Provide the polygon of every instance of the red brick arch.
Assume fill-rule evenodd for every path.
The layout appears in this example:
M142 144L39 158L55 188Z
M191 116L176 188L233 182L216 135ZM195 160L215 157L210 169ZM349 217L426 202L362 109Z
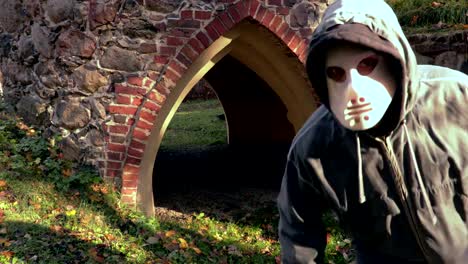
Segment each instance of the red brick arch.
M172 88L184 74L192 63L206 49L217 39L245 19L250 19L257 22L267 28L275 35L282 40L303 64L305 59L308 42L307 38L310 34L311 29L295 29L291 28L285 18L290 11L288 7L283 6L281 0L246 0L230 5L222 12L215 14L216 11L181 10L179 19L169 21L173 26L163 40L163 44L157 47L156 63L164 64L163 70L158 76L149 75L144 77L138 76L126 78L126 82L115 85L116 100L107 108L113 117L113 121L104 127L108 131L106 156L103 161L102 172L106 178L121 180L122 202L136 204L139 172L146 145L159 112ZM235 1L226 0L222 2L230 3ZM151 48L145 46L140 49Z

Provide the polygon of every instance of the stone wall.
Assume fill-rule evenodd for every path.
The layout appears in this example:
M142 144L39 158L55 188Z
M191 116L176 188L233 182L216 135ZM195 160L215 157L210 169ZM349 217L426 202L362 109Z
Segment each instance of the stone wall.
M311 33L311 28L318 23L320 15L330 1L282 0L221 0L217 1L203 0L0 0L0 77L3 100L28 123L45 128L47 134L59 133L63 135L62 149L66 158L98 166L104 177L121 180L128 193L135 192L137 168L152 126L166 98L182 74L205 48L242 20L250 19L270 30L280 39L303 61L305 57L308 37Z
M458 70L468 74L468 30L463 31L449 32L426 34L414 34L407 37L416 53L419 64L429 64L443 66Z

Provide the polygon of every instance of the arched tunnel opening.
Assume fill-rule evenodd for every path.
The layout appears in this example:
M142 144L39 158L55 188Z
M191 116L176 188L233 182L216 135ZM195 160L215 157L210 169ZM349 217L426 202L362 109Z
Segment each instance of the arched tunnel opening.
M153 193L156 207L161 206L184 211L197 211L189 206L202 195L209 196L212 203L220 197L215 195L237 197L238 202L254 192L257 196L264 192L270 201L274 200L279 189L289 147L295 133L294 127L287 117L287 109L279 97L268 84L253 71L230 55L226 55L204 76L204 80L209 83L216 96L213 100L219 100L221 111L210 116L210 122L221 122L225 128L225 136L219 141L219 134L211 143L195 146L166 147L163 139L155 161L153 173ZM170 124L164 138L171 136L173 131ZM182 196L186 197L184 202L179 200L179 208L173 202ZM179 109L183 109L186 99ZM249 194L243 192L248 190ZM210 130L205 133L210 134Z

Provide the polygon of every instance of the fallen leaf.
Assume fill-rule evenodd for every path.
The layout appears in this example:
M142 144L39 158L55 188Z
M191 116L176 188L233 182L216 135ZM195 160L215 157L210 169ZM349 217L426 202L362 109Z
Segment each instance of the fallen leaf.
M94 248L89 249L88 252L88 253L93 259L94 260L99 263L104 263L105 260L104 257L99 255L98 253L98 249L94 247Z
M106 240L107 238L110 242L111 241L115 240L115 236L111 234L105 234Z
M167 238L171 237L176 234L176 231L172 230L170 230L165 233L165 237Z
M62 175L68 178L69 177L72 175L72 170L70 169L63 169L62 171Z
M179 247L182 249L186 249L188 246L188 244L186 240L182 238L178 238L179 242Z
M435 1L431 3L431 6L435 8L437 8L441 6L443 4L439 2L435 2Z
M75 216L76 214L76 210L72 209L74 210L71 210L64 213L69 217Z
M0 180L0 187L4 187L8 185L7 184L5 180Z
M4 256L5 258L10 259L14 256L14 252L10 251L2 251L1 253L0 251L0 255Z
M200 254L203 252L197 247L191 247L191 249L195 251L196 254Z
M8 239L4 238L0 238L0 246L7 247L9 247L11 244Z

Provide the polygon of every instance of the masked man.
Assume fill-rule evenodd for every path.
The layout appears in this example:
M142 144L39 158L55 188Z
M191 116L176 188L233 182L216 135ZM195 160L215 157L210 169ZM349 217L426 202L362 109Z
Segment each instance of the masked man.
M337 214L341 224L352 234L358 263L468 263L468 110L468 77L460 72L441 67L417 65L415 56L391 8L382 0L338 0L328 7L311 40L306 66L311 83L323 104L315 111L296 136L290 150L278 202L280 215L279 232L283 263L323 263L326 240L326 232L321 215L330 208Z

